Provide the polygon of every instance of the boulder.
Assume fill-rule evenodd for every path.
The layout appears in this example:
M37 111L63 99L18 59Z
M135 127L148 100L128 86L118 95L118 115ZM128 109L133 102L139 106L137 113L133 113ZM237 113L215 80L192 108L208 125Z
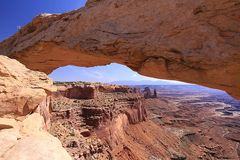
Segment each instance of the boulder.
M0 119L0 124L8 125L13 127L12 128L0 129L0 154L1 160L33 160L31 159L38 160L71 160L71 158L62 146L60 141L55 137L54 137L44 130L45 126L43 117L38 113L33 113L33 114L26 116L22 122L13 119L3 118Z
M31 136L27 137L23 139L19 140L19 142L6 152L3 157L6 158L3 160L34 160L72 160L72 159L68 154L65 149L63 149L61 144L59 140L51 135L47 133L45 135Z

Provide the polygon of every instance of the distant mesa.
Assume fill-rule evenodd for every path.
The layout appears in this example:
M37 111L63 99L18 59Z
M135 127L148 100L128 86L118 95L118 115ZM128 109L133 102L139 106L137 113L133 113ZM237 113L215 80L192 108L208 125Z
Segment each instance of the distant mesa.
M155 81L150 80L134 81L117 81L111 82L111 84L122 85L134 86L135 85L190 85L187 83L177 81L161 80L160 79Z
M156 89L153 89L153 92L149 87L145 87L143 92L144 94L144 98L148 99L149 98L157 98L157 93Z

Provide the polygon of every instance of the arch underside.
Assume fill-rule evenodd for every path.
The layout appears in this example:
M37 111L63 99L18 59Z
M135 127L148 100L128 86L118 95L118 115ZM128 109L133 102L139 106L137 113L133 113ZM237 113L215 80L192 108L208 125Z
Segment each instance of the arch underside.
M84 8L59 15L41 15L37 17L13 36L6 40L0 43L0 54L5 55L18 60L31 69L49 73L59 67L67 65L72 65L89 67L108 64L113 62L123 64L143 75L158 78L176 80L193 83L224 90L236 97L240 99L240 2L233 0L214 0L210 1L206 0L197 1L193 0L185 0L180 2L173 0L166 1L162 0L143 1L135 0L100 0L100 1L87 4Z

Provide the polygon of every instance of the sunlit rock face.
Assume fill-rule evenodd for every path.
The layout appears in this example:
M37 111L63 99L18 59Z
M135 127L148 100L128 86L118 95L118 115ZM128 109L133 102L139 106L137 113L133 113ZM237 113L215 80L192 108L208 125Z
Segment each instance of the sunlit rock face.
M31 69L49 73L58 67L67 65L88 66L104 65L113 62L124 64L141 74L158 78L178 80L195 83L224 90L236 97L240 98L240 15L240 5L239 1L233 0L183 0L185 1L165 0L139 1L138 0L92 0L87 3L86 7L67 13L59 15L51 15L47 14L41 15L33 19L33 21L24 27L15 35L0 44L0 54L15 58Z
M70 160L72 159L68 154L63 148L60 141L55 137L49 134L44 128L45 125L43 117L38 113L34 113L27 116L22 120L18 120L7 118L0 118L0 126L6 126L0 128L0 142L1 146L0 151L1 160L33 160L31 159L40 160Z
M1 55L0 58L0 147L0 160L33 160L31 159L40 160L71 160L71 158L63 148L59 140L48 133L47 131L50 127L50 96L51 92L55 91L55 87L53 87L53 82L49 79L45 73L30 70L16 60Z
M55 90L52 85L53 81L48 78L46 74L37 71L33 71L28 69L23 65L17 61L9 58L5 56L0 56L0 105L1 103L0 112L0 116L7 114L12 114L20 116L29 114L34 111L38 108L40 112L44 112L45 108L49 105L49 101L48 96L51 92Z
M139 90L123 86L112 85L96 83L76 82L65 83L58 82L54 84L59 88L53 95L52 102L52 120L51 118L52 125L50 131L51 133L59 138L63 145L74 160L83 159L98 159L102 160L109 159L117 159L118 153L124 152L124 148L127 136L127 129L128 127L140 124L148 120L147 116L147 112L144 105L143 106L144 100L143 94ZM130 140L131 142L135 142Z

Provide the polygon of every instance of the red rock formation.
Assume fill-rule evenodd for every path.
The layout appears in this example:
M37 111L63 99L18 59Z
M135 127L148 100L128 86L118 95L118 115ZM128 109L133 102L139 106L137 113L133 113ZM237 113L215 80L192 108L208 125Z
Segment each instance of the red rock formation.
M58 88L58 93L55 93L56 94L60 93L59 94L67 98L74 99L94 99L95 95L95 90L94 86L89 85L85 84L77 85L76 87L74 84L66 85L68 84L60 86Z
M113 85L93 84L84 84L80 83L68 84L63 84L64 88L69 88L63 91L61 84L57 84L59 89L60 87L62 95L68 95L68 92L75 88L77 89L81 86L85 86L87 89L90 85L94 90L95 96L91 99L79 98L75 99L63 97L60 95L55 94L53 101L52 125L51 132L61 140L65 147L73 156L76 160L79 157L91 158L94 157L100 159L105 156L105 160L112 156L112 151L118 148L117 142L121 143L121 134L128 125L138 124L139 123L146 120L147 114L143 104L142 106L143 95L135 90L127 87ZM93 143L98 143L97 147L86 147L88 146L92 146ZM105 135L104 141L96 139ZM83 88L77 92L84 92L85 88ZM78 148L80 144L84 144L84 147ZM70 132L74 130L74 134ZM62 134L63 131L66 134Z
M154 88L153 97L153 98L157 98L158 97L157 92L156 88L155 90Z
M59 140L51 135L46 131L50 126L50 115L49 111L50 103L50 96L51 91L56 91L52 85L52 81L43 73L29 70L23 65L17 61L4 56L0 56L0 147L0 160L29 160L33 159L52 160L71 160L71 158L63 148ZM37 112L39 113L32 113Z
M104 65L113 62L124 64L134 70L141 74L158 78L179 80L194 83L225 90L233 96L240 97L240 85L239 81L240 69L240 50L239 46L240 40L239 32L240 24L240 6L239 1L233 0L203 0L199 1L193 0L176 1L172 0L154 0L150 1L128 0L119 1L111 0L92 0L88 2L86 7L70 12L59 15L55 15L44 14L36 17L16 34L0 44L0 54L6 55L17 59L31 69L42 71L48 73L61 66L69 65L88 66Z
M152 94L151 95L151 91L149 87L145 87L143 92L144 94L144 98L151 98Z
M145 99L150 98L157 98L157 93L156 89L154 89L150 90L152 89L149 87L145 87L143 91L144 95L144 98L147 98ZM153 90L153 92L151 91Z
M61 117L65 118L69 118L70 113L74 106L81 108L81 116L85 118L85 123L90 126L98 127L110 120L110 121L121 113L125 113L128 118L130 123L134 124L145 120L146 116L146 111L142 105L142 101L143 95L139 92L137 92L133 89L128 87L113 85L93 84L81 83L77 83L61 83L57 84L58 86L58 91L54 95L54 103L53 110L63 110ZM63 96L64 98L60 98Z
M23 65L17 61L9 58L5 56L0 56L0 101L1 105L0 110L0 116L7 114L26 115L36 110L37 106L38 107L42 108L41 105L47 106L49 102L46 101L47 96L50 95L51 91L56 91L52 85L52 81L48 78L46 74L40 72L34 71L29 70Z
M145 109L143 105L142 106L142 101L138 101L134 103L129 109L125 110L125 112L123 112L127 115L128 121L128 123L132 124L136 124L138 123L146 120L147 114Z

